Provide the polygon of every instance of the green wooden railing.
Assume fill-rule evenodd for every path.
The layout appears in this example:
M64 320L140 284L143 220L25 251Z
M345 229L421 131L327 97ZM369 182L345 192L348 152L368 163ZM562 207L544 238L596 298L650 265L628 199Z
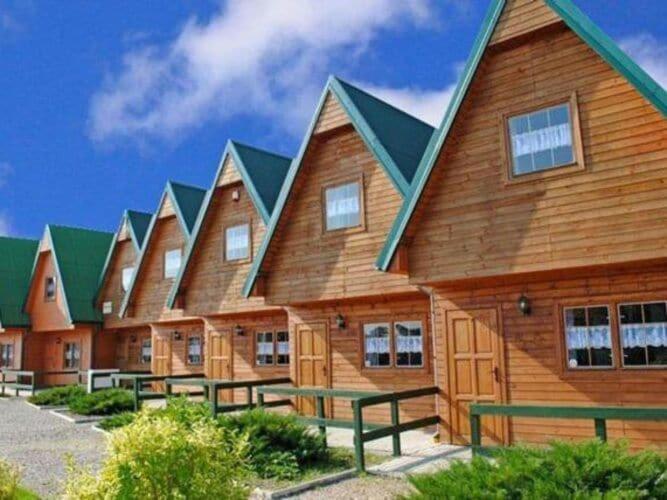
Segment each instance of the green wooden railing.
M111 375L112 387L118 387L125 381L129 381L132 386L132 390L134 398L134 410L137 411L141 408L141 401L148 400L163 399L167 396L166 392L150 390L144 390L146 384L151 384L157 382L163 382L167 379L202 378L204 374L172 375L157 375L130 373L119 373Z
M399 422L399 402L408 399L437 394L438 387L429 387L397 392L361 391L344 389L304 388L278 386L276 387L258 387L258 406L265 406L264 396L270 394L303 397L314 397L316 402L316 417L298 417L303 422L310 425L317 425L321 433L325 435L327 427L352 428L354 432L354 442L356 467L358 472L365 472L364 443L391 436L394 456L401 456L401 444L400 437L401 433L437 424L439 419L437 415L430 416L404 423ZM325 403L326 398L333 399L343 399L351 401L353 416L352 422L325 417ZM391 417L391 425L368 423L363 420L363 408L390 403Z
M483 415L515 417L574 419L592 419L594 423L595 434L602 442L607 440L606 420L613 420L667 421L667 408L647 407L621 407L617 406L601 407L530 405L498 404L471 404L469 410L470 416L471 442L474 453L481 449L481 419Z
M215 379L197 378L184 378L180 379L168 378L165 381L167 395L171 395L173 391L173 386L179 386L202 387L204 395L209 402L214 419L220 413L254 408L256 405L253 400L253 388L261 386L268 386L272 385L290 383L292 379L283 377L282 378L243 380ZM219 390L232 390L237 388L245 388L246 392L246 403L219 403ZM290 399L274 401L265 403L265 406L280 406L292 404Z

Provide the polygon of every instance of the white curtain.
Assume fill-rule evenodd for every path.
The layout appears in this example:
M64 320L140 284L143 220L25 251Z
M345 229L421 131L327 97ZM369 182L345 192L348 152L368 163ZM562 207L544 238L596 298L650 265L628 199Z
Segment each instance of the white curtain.
M406 322L404 323L395 323L396 349L397 353L423 353L422 330L421 322Z
M389 324L370 324L364 326L365 346L367 354L372 354L390 353Z
M175 278L178 274L179 269L181 264L181 249L176 249L165 252L165 259L164 274L165 278Z
M249 228L248 224L244 224L237 226L228 228L226 231L226 260L232 260L245 259L249 257Z
M326 209L327 229L337 229L347 227L353 227L359 225L360 219L359 188L358 183L351 183L326 190Z
M536 153L572 145L572 139L571 128L569 122L519 134L512 135L512 150L515 157Z
M122 269L122 287L123 291L127 291L129 288L132 277L134 271L134 267L127 267Z
M598 349L605 348L612 349L610 326L604 326L584 327L567 326L566 331L568 349L582 349L591 348Z
M650 346L653 347L667 347L667 323L651 323L649 324L635 324L621 325L621 335L623 342L623 346L629 348Z
M283 342L278 342L277 345L277 350L279 355L288 355L289 353L289 344L288 340Z
M201 355L201 342L199 338L197 337L193 337L189 339L188 352L189 356L197 357Z

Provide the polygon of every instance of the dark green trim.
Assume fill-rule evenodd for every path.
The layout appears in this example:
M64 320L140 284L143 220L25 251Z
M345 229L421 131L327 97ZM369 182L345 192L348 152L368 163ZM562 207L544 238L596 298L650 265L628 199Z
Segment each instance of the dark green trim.
M209 193L203 189L197 187L174 183L170 180L166 186L156 210L152 217L145 236L138 259L136 261L135 270L129 287L123 298L119 312L119 317L124 317L130 302L148 249L150 245L155 227L159 218L159 213L166 198L170 198L183 233L186 244L187 245L191 236L190 228L184 215L178 198L174 192L174 185L178 186L182 188L201 192L201 198L197 218L198 219L202 212L201 207L205 197L209 196Z
M597 407L567 406L498 404L470 404L470 415L490 415L524 417L547 418L590 419L631 420L667 420L667 407L637 407L603 406Z
M283 386L269 387L259 386L257 392L263 394L285 395L298 396L317 396L352 400L383 395L390 395L391 393L372 391L362 391L342 389L334 389L307 387L292 387Z
M376 267L383 271L387 271L424 190L437 159L471 83L505 5L505 0L493 0L475 42L461 79L446 112L442 123L426 151L413 181L411 193L407 196L393 224L386 242L376 261ZM546 4L560 16L567 25L609 64L630 82L663 116L667 116L667 92L630 58L589 18L569 0L545 0Z

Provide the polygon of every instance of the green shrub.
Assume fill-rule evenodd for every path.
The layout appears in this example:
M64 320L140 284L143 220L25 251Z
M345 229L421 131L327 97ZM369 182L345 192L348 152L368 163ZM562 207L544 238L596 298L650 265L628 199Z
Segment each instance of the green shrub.
M221 428L212 419L199 421L189 427L171 418L157 417L149 410L143 410L134 422L114 432L109 441L108 455L97 478L86 470L78 469L70 463L65 488L65 499L89 500L106 498L123 499L190 499L194 500L214 498L239 499L248 497L244 486L246 441L234 433Z
M132 410L134 407L134 401L132 392L122 389L105 389L99 391L83 395L73 399L69 403L69 409L76 414L85 415L111 415Z
M132 423L136 419L136 414L131 412L123 412L106 418L98 423L97 422L97 426L102 429L108 431L123 427Z
M0 500L13 500L18 493L20 477L19 468L2 459L0 459Z
M187 396L183 395L169 398L166 406L153 411L154 416L169 418L186 426L192 426L195 422L206 421L212 421L210 405L204 403L200 403L189 401Z
M256 409L233 415L227 415L219 418L219 422L222 427L248 436L249 448L249 465L261 478L291 479L297 476L304 467L327 458L328 454L324 437L298 422L294 416L267 412L260 409Z
M520 447L501 449L494 453L494 462L477 456L471 463L455 462L449 469L433 474L415 476L409 479L418 492L409 497L413 499L451 498L518 499L543 498L547 499L594 498L634 499L645 498L667 498L667 457L658 453L647 451L636 454L629 453L626 443L608 444L595 440L577 444L556 442L549 448L543 449Z
M56 387L47 389L29 397L28 401L33 404L47 406L65 406L69 405L71 401L85 395L86 391L83 387L76 385L67 385L69 386Z

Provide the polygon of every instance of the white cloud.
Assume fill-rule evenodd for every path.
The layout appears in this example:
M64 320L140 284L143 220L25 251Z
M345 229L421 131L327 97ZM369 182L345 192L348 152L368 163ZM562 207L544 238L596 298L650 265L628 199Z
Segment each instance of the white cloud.
M663 87L667 87L667 42L662 42L650 33L641 33L640 34L620 40L620 47L632 58Z
M145 45L126 52L119 73L110 75L92 98L90 110L90 136L97 142L162 139L175 140L187 132L212 120L221 120L250 113L270 119L275 126L300 135L310 115L330 67L344 68L367 49L373 40L384 30L432 26L431 0L400 2L393 0L340 0L324 2L305 0L230 0L209 20L189 19L176 38L167 46ZM409 89L398 90L395 96L410 104ZM433 102L444 99L443 95L432 94Z
M0 212L0 236L10 236L13 232L11 220L9 216L4 212Z
M7 184L7 181L13 172L13 168L10 163L4 162L0 162L0 189Z

